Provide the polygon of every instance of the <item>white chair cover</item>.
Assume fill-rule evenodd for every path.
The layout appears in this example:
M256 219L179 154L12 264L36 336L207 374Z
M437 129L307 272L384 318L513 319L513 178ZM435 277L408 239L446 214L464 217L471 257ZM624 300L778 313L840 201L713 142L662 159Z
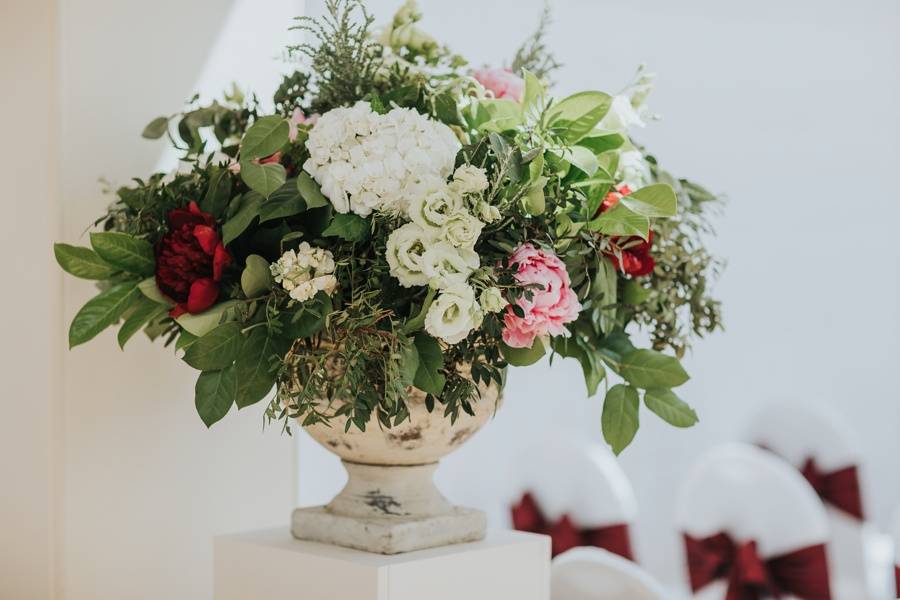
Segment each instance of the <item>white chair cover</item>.
M604 445L581 438L569 431L552 429L542 437L532 441L516 454L515 467L517 484L508 499L510 506L519 501L525 492L530 492L537 502L546 518L553 521L566 514L580 527L595 527L634 522L637 514L637 504L633 489L624 472L608 448Z
M713 449L695 464L681 490L676 507L676 521L679 531L701 539L724 531L736 540L755 540L760 557L769 558L809 546L825 543L828 539L828 523L823 506L814 491L796 470L767 452L749 445L729 444ZM726 581L714 581L697 592L695 598L706 600L720 600L726 596Z
M658 582L636 564L604 550L596 548L575 548L559 555L553 561L551 569L551 600L661 600L671 597Z
M821 404L812 405L802 401L784 401L770 406L760 412L747 429L744 441L764 446L791 464L794 468L801 469L808 459L813 458L821 472L831 472L850 465L857 466L862 478L861 454L857 449L852 432L836 413ZM874 598L873 579L873 566L870 559L871 551L867 546L876 542L877 534L871 526L826 503L830 531L829 556L831 563L832 591L835 600L855 600L859 598ZM865 510L865 496L863 492L863 505Z

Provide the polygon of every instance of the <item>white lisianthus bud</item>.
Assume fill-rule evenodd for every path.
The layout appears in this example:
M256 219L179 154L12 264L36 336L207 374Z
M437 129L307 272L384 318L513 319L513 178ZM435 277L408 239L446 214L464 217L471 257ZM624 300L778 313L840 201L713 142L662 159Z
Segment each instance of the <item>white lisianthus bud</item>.
M460 194L477 194L485 191L488 187L488 181L485 170L472 165L462 165L456 169L453 175L453 180L449 185Z
M597 126L601 129L625 133L633 126L644 127L645 124L641 117L632 104L631 100L628 96L622 95L614 96L610 109Z
M483 223L467 212L463 211L459 211L449 216L443 227L443 238L457 248L472 248L475 244L484 226Z
M390 274L399 280L400 284L405 287L427 285L429 278L423 271L423 257L428 246L433 243L430 233L415 223L408 223L390 233L386 246L386 258L390 267Z
M491 287L483 290L480 296L479 301L482 310L486 313L498 313L505 309L509 302L504 298L500 289L496 287Z
M477 253L467 248L456 248L446 241L437 241L429 245L422 257L422 271L427 278L428 284L432 287L438 289L445 289L452 286L465 283L468 278L480 265L480 259Z
M463 210L463 202L461 197L450 190L445 184L441 186L419 195L412 199L409 206L409 216L411 220L425 229L433 230L438 236L451 214L453 214Z
M477 216L484 222L489 224L498 221L501 217L500 211L496 206L492 205L485 201L481 201L477 206L475 211Z
M280 283L293 300L303 302L315 296L317 292L323 291L329 296L333 294L337 284L336 278L333 274L335 269L334 257L330 251L315 247L303 241L297 251L291 250L286 252L274 263L269 267L276 283Z
M474 290L468 285L463 283L454 285L441 292L433 302L426 313L425 322L425 330L432 336L440 339L449 344L455 344L466 338L470 332L480 326L483 320L483 314L475 298Z

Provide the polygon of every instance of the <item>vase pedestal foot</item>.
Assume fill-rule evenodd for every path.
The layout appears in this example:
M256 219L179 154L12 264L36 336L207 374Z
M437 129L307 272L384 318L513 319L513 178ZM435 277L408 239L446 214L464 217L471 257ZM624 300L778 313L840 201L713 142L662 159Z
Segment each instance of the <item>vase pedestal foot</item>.
M452 506L439 492L433 482L433 473L438 463L406 466L387 466L362 464L343 461L349 477L346 486L327 506L295 509L292 516L292 533L297 539L326 543L381 554L395 554L459 543L478 541L486 536L486 516L482 511Z

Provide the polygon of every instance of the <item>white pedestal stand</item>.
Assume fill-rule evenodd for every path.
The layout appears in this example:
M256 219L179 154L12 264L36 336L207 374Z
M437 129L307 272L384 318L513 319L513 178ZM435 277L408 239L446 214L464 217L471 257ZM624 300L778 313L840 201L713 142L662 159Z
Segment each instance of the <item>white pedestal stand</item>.
M214 600L549 600L550 542L546 536L507 531L491 532L483 541L386 556L294 539L288 528L217 537L214 542Z

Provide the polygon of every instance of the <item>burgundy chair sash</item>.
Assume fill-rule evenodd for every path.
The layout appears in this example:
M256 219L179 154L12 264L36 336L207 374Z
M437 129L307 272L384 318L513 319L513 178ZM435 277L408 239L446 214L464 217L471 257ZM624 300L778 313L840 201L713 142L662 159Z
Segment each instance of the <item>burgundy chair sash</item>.
M592 546L601 548L630 560L634 560L630 540L628 524L618 524L594 528L578 528L567 515L563 515L557 522L548 522L531 493L525 493L520 501L512 507L511 511L514 529L547 535L551 538L553 557L574 547Z
M858 473L858 468L854 466L849 466L830 472L825 472L818 468L815 459L809 458L802 467L801 472L823 501L860 520L864 519Z
M737 543L727 534L723 532L704 538L697 538L684 534L691 586L694 592L719 579L728 581L725 600L759 600L770 597L779 598L784 594L790 594L806 600L830 600L830 589L825 544L815 545L765 560L758 555L755 540Z
M894 573L895 577L895 586L897 597L900 598L900 565L895 565Z

